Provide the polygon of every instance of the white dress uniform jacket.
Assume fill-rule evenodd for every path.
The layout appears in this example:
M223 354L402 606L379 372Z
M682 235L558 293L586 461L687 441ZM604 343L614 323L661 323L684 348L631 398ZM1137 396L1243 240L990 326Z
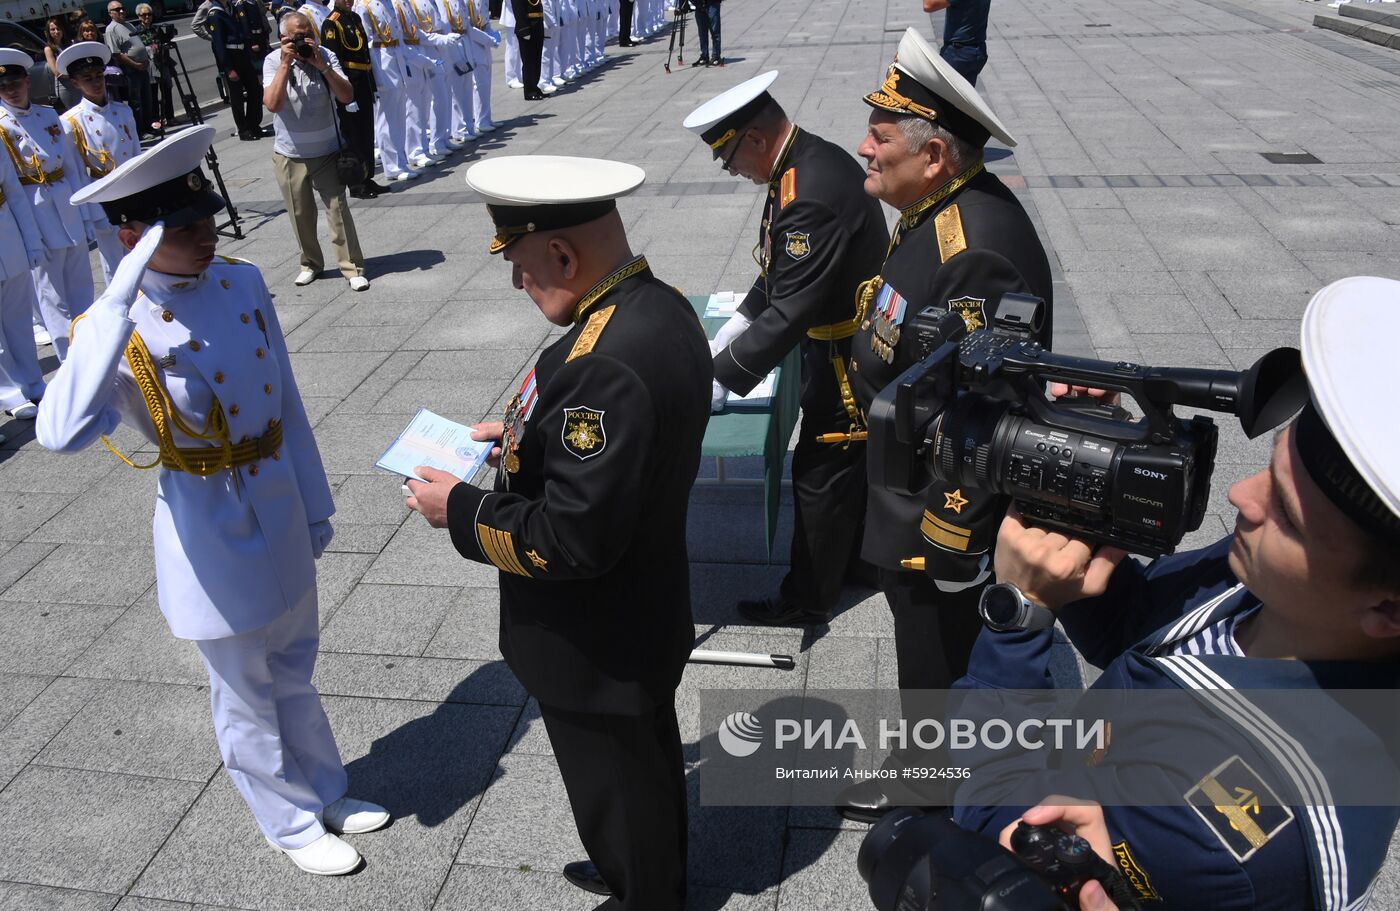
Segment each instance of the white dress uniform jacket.
M35 296L29 264L38 261L44 254L32 210L24 201L24 191L14 170L0 163L0 193L5 198L0 204L0 409L13 409L44 394L44 382L31 329Z
M384 0L357 0L353 9L360 16L371 42L370 57L376 84L375 129L376 145L385 177L390 180L409 170L406 141L408 85L411 69L411 58L403 41L402 29L394 8Z
M57 374L47 393L37 432L41 445L52 450L76 452L125 421L156 442L149 411L123 353L135 330L157 365L172 408L193 429L203 428L216 400L227 417L231 442L262 436L279 419L283 428L283 446L259 461L207 477L161 468L154 521L155 559L160 607L176 637L199 640L234 636L265 625L315 597L315 572L309 525L328 519L335 510L319 454L298 393L278 319L258 268L217 258L204 274L194 278L147 271L129 315L121 302L103 300L73 327L75 362ZM176 444L182 448L214 445L174 431Z
M331 11L330 5L309 0L299 7L297 11L308 17L311 21L317 35L321 34L323 24Z
M79 159L84 166L89 181L99 179L141 152L138 130L130 106L123 102L110 100L104 105L98 105L84 98L60 117L64 131L73 137ZM97 243L105 279L110 282L113 272L125 251L117 239L117 228L108 221L98 204L89 204L82 207L84 218L95 226Z

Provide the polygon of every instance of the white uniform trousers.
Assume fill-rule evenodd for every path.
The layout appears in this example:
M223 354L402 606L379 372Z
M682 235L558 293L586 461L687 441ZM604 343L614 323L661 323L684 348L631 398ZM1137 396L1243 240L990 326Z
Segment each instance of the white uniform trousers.
M46 248L43 262L31 271L39 314L52 339L53 347L60 361L67 357L69 331L72 319L85 312L94 299L94 286L87 246L83 244L54 248Z
M375 110L375 125L376 143L382 168L386 179L393 180L400 174L408 170L406 137L407 123L405 108L407 94L403 86L390 84L386 79L378 83Z
M233 637L196 641L209 673L214 727L225 767L265 836L280 847L294 849L308 845L326 833L319 816L325 806L346 795L347 776L319 695L311 683L319 640L317 601L313 590L299 606L263 627Z
M118 240L118 226L104 225L96 229L96 243L105 281L110 284L115 269L120 261L127 251Z
M10 410L42 396L45 386L33 336L32 319L35 295L31 276L27 273L21 273L0 283L0 409Z
M513 27L503 27L504 63L504 74L507 81L522 81L522 61L517 38Z
M458 78L456 72L451 63L443 63L427 70L429 81L430 113L423 145L433 154L444 155L452 150L448 142L452 129L452 108L455 91L452 83Z
M432 102L431 78L432 62L421 56L416 56L406 65L413 75L406 77L404 113L405 141L405 154L410 162L425 155L428 147L427 143L428 127Z
M447 80L450 84L451 92L450 136L470 139L475 137L475 77L479 67L465 74L459 74L451 64L447 66Z
M472 75L473 81L472 121L477 132L481 131L483 125L492 122L491 109L492 61L490 51L484 48Z
M554 78L564 79L561 58L561 51L563 26L555 25L549 32L544 45L541 64L541 86L554 84Z

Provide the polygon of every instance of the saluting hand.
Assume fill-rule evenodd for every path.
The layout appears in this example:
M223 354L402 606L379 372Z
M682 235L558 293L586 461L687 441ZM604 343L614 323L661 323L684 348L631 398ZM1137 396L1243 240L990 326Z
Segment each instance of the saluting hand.
M447 528L447 505L449 496L453 488L462 481L452 473L424 466L417 466L414 471L425 480L408 479L404 485L407 490L406 505L411 509L420 513L433 528Z

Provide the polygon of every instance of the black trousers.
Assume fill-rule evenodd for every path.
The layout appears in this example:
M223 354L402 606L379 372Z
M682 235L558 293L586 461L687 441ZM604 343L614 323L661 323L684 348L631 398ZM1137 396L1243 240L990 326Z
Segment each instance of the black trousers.
M544 39L544 29L543 20L530 20L526 25L517 24L515 31L522 61L522 78L525 93L537 92L539 87Z
M619 44L624 45L632 41L631 31L634 8L634 0L619 0Z
M836 606L849 568L859 561L868 485L864 442L847 445L816 443L818 434L849 431L851 420L839 403L816 413L804 407L792 464L792 483L795 519L789 570L779 590L782 600L815 612L830 613Z
M237 80L227 79L230 95L230 106L235 123L240 133L260 131L263 112L260 74L255 70L250 52L231 49L226 52L226 58L230 65L230 69L237 74Z
M359 109L354 112L347 111L345 106L338 106L340 128L347 147L365 164L366 180L372 178L375 166L374 143L374 83L372 74L348 68L347 75L354 91L354 99Z
M568 712L541 704L541 713L560 769L583 846L614 895L599 908L611 911L683 911L686 903L687 805L682 749L673 700L645 715L614 715Z

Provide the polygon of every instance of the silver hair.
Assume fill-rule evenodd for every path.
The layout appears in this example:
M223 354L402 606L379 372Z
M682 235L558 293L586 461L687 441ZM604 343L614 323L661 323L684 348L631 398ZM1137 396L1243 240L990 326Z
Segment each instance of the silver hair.
M135 13L138 17L144 13L142 12L149 12L154 13L154 11L150 4L146 3L139 3L135 8Z
M279 23L279 34L285 36L289 34L289 23L295 20L299 20L304 21L309 27L312 23L311 19L303 13L294 11L284 14Z
M982 156L981 148L956 136L944 128L922 117L909 115L897 118L896 122L903 135L911 152L916 152L922 149L933 139L941 140L948 150L955 172L959 173L981 160Z

